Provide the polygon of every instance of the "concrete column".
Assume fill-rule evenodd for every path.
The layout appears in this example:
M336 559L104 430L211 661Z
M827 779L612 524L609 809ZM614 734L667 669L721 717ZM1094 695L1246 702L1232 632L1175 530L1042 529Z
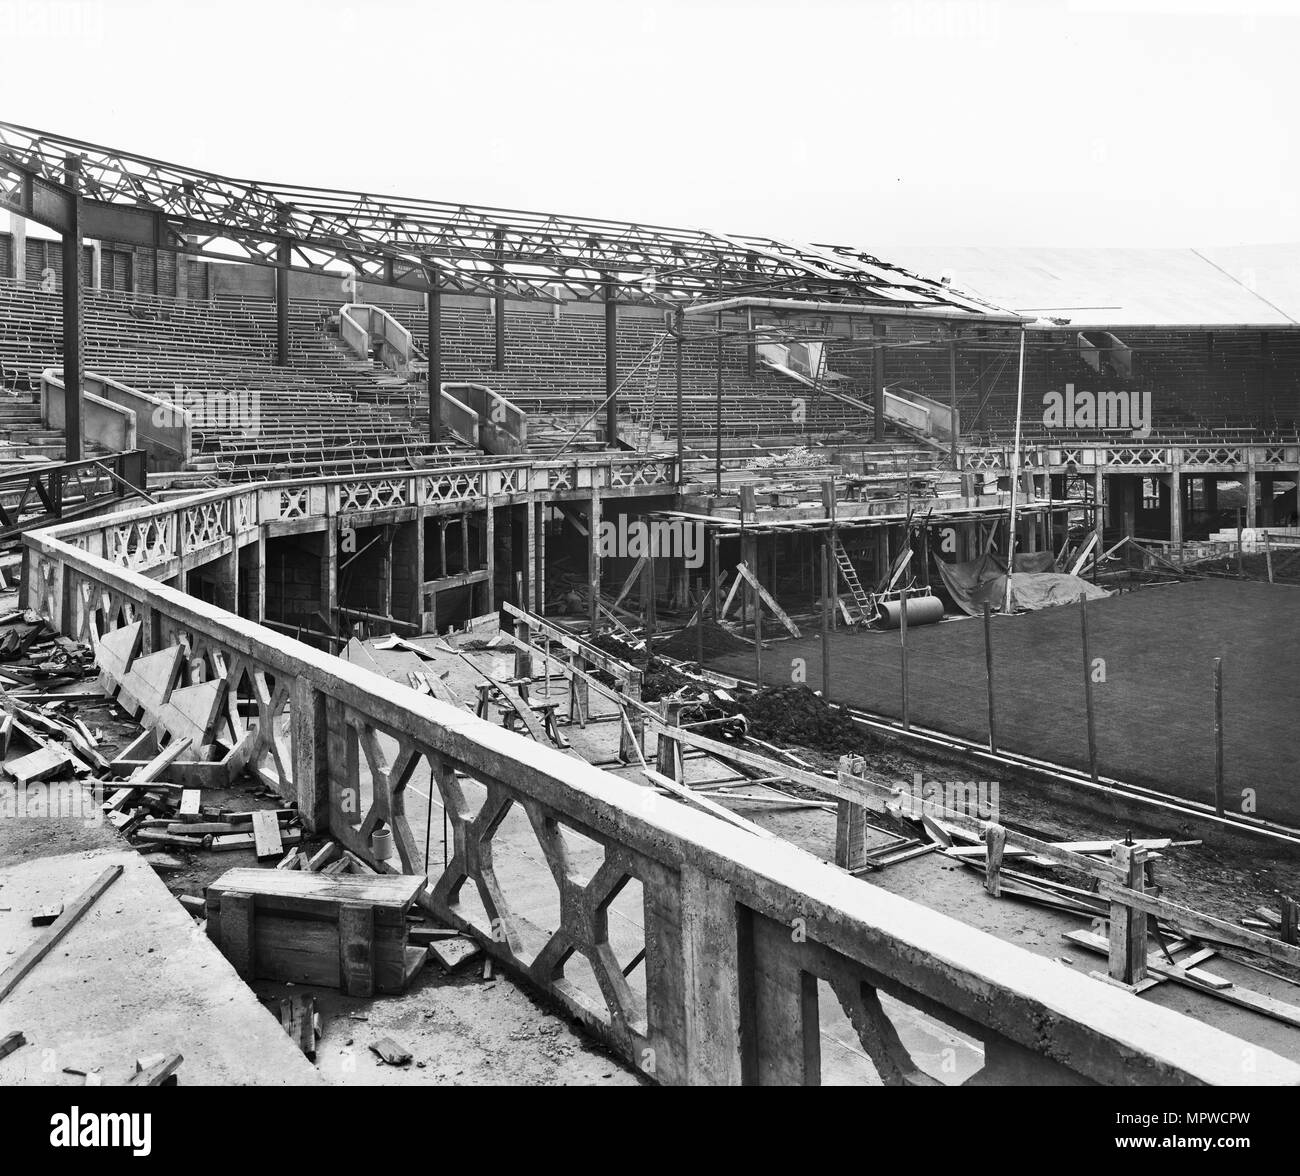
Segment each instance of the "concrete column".
M237 614L239 606L238 597L238 576L239 548L232 543L231 551L213 562L213 577L216 589L216 602L219 607Z
M266 585L266 540L261 528L253 547L254 554L251 574L253 578L252 590L253 618L260 625L265 619Z
M545 605L546 520L546 506L544 502L538 502L535 506L537 517L537 540L535 562L535 573L533 603L533 609L539 616L543 613Z
M377 612L384 616L392 616L393 586L393 527L384 525L382 536L378 544L380 555L380 575L381 595Z
M1106 493L1104 467L1098 465L1093 473L1094 497L1094 502L1097 508L1094 513L1094 528L1100 548L1106 519Z
M599 546L599 539L601 508L599 488L593 484L588 522L589 528L589 618L593 634L597 632L599 625L598 601L601 573L601 564Z
M1170 479L1170 541L1176 548L1182 546L1184 531L1183 500L1184 480L1182 476L1182 450L1175 446L1172 451L1173 461Z
M1245 518L1245 526L1250 529L1257 526L1257 488L1256 473L1256 450L1249 446L1246 450L1247 464L1247 471L1245 477L1246 503Z
M338 519L331 515L326 521L326 529L321 533L322 549L320 564L320 597L321 611L328 625L335 627L338 602Z
M1211 514L1218 513L1218 480L1216 476L1209 475L1204 478L1204 502L1205 510Z
M485 613L496 611L495 591L495 511L489 499L485 512L484 534L485 554L487 574L486 583L486 600Z
M535 612L538 525L537 527L537 504L530 499L524 506L525 516L525 546L526 554L523 569L525 588L523 599L519 603L519 607Z
M26 282L26 248L27 236L26 219L16 213L10 212L10 223L12 236L13 262L13 276L19 286L24 286Z
M102 242L97 240L91 242L92 252L92 278L91 287L95 290L102 290L102 257L103 253Z
M1265 527L1275 525L1273 505L1274 489L1274 476L1270 474L1258 475L1260 494L1260 500L1258 506L1259 525Z

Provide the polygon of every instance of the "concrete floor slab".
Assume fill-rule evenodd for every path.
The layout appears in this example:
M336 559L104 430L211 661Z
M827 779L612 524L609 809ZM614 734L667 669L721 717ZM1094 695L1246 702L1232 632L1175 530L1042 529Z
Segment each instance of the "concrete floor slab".
M139 854L129 850L100 850L40 858L0 870L0 909L0 968L9 965L41 932L30 924L31 913L52 903L69 903L106 869L120 863L123 873L69 932L0 1004L0 1036L12 1029L22 1030L29 1044L0 1060L0 1085L83 1085L86 1080L63 1069L99 1072L105 1085L126 1078L138 1057L179 1051L186 1058L178 1074L182 1085L315 1085L321 1081L316 1071Z

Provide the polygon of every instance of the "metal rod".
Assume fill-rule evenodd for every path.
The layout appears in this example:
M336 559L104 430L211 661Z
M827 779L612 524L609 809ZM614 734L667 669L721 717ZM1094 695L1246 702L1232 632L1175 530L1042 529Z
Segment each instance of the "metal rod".
M1025 344L1025 330L1022 324L1020 332L1016 419L1010 487L1010 500L1006 590L1005 594L1004 611L1009 614L1011 610L1012 582L1016 547L1016 497L1020 466Z
M1220 817L1224 816L1224 743L1222 693L1222 659L1215 657L1213 666L1215 764L1215 814Z
M1087 611L1087 595L1081 595L1080 600L1081 614L1081 628L1087 731L1090 775L1094 783L1098 782L1098 770L1092 668Z
M831 680L830 627L831 599L832 599L829 568L832 561L830 557L830 539L828 534L823 536L821 547L821 593L822 597L821 618L822 690L823 700L829 701Z
M907 641L908 622L907 622L908 588L902 587L900 594L900 630L902 709L902 722L905 730L910 730L909 683L909 671Z
M988 715L989 747L990 752L997 752L997 739L993 652L991 638L991 608L987 602L983 608Z

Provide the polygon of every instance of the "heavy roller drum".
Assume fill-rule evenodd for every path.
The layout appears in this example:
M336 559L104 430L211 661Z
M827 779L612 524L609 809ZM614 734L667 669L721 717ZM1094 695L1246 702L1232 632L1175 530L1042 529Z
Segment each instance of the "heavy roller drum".
M945 614L944 605L938 597L931 595L909 597L907 601L907 623L909 627L932 624L941 621ZM902 602L897 599L878 603L880 626L885 629L899 629L901 622Z

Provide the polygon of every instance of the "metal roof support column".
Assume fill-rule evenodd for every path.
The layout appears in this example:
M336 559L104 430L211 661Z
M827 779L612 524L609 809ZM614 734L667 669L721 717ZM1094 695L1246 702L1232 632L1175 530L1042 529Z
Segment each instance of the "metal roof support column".
M436 266L430 269L430 288L426 296L427 324L428 401L429 413L429 441L438 443L442 438L441 405L442 359L441 330L441 290L439 286L439 272Z
M495 350L493 371L504 371L506 367L506 324L505 277L503 268L504 230L497 228L494 233L497 272L494 281L495 288L494 299L494 334Z
M618 408L617 399L618 377L618 334L614 279L607 275L605 293L605 372L606 412L606 446L611 449L618 448Z
M65 181L69 190L67 202L67 221L62 237L63 366L65 411L65 461L79 461L83 455L82 425L83 385L83 337L82 316L83 294L82 245L82 207L77 174L80 169L80 158L71 154L66 157Z
M874 319L871 321L873 340L873 408L874 412L873 431L873 441L882 443L885 439L885 355L883 341L887 329L884 323Z
M276 365L289 366L289 325L288 314L290 297L289 286L291 255L290 243L283 239L278 246L277 267L275 273L276 322Z

